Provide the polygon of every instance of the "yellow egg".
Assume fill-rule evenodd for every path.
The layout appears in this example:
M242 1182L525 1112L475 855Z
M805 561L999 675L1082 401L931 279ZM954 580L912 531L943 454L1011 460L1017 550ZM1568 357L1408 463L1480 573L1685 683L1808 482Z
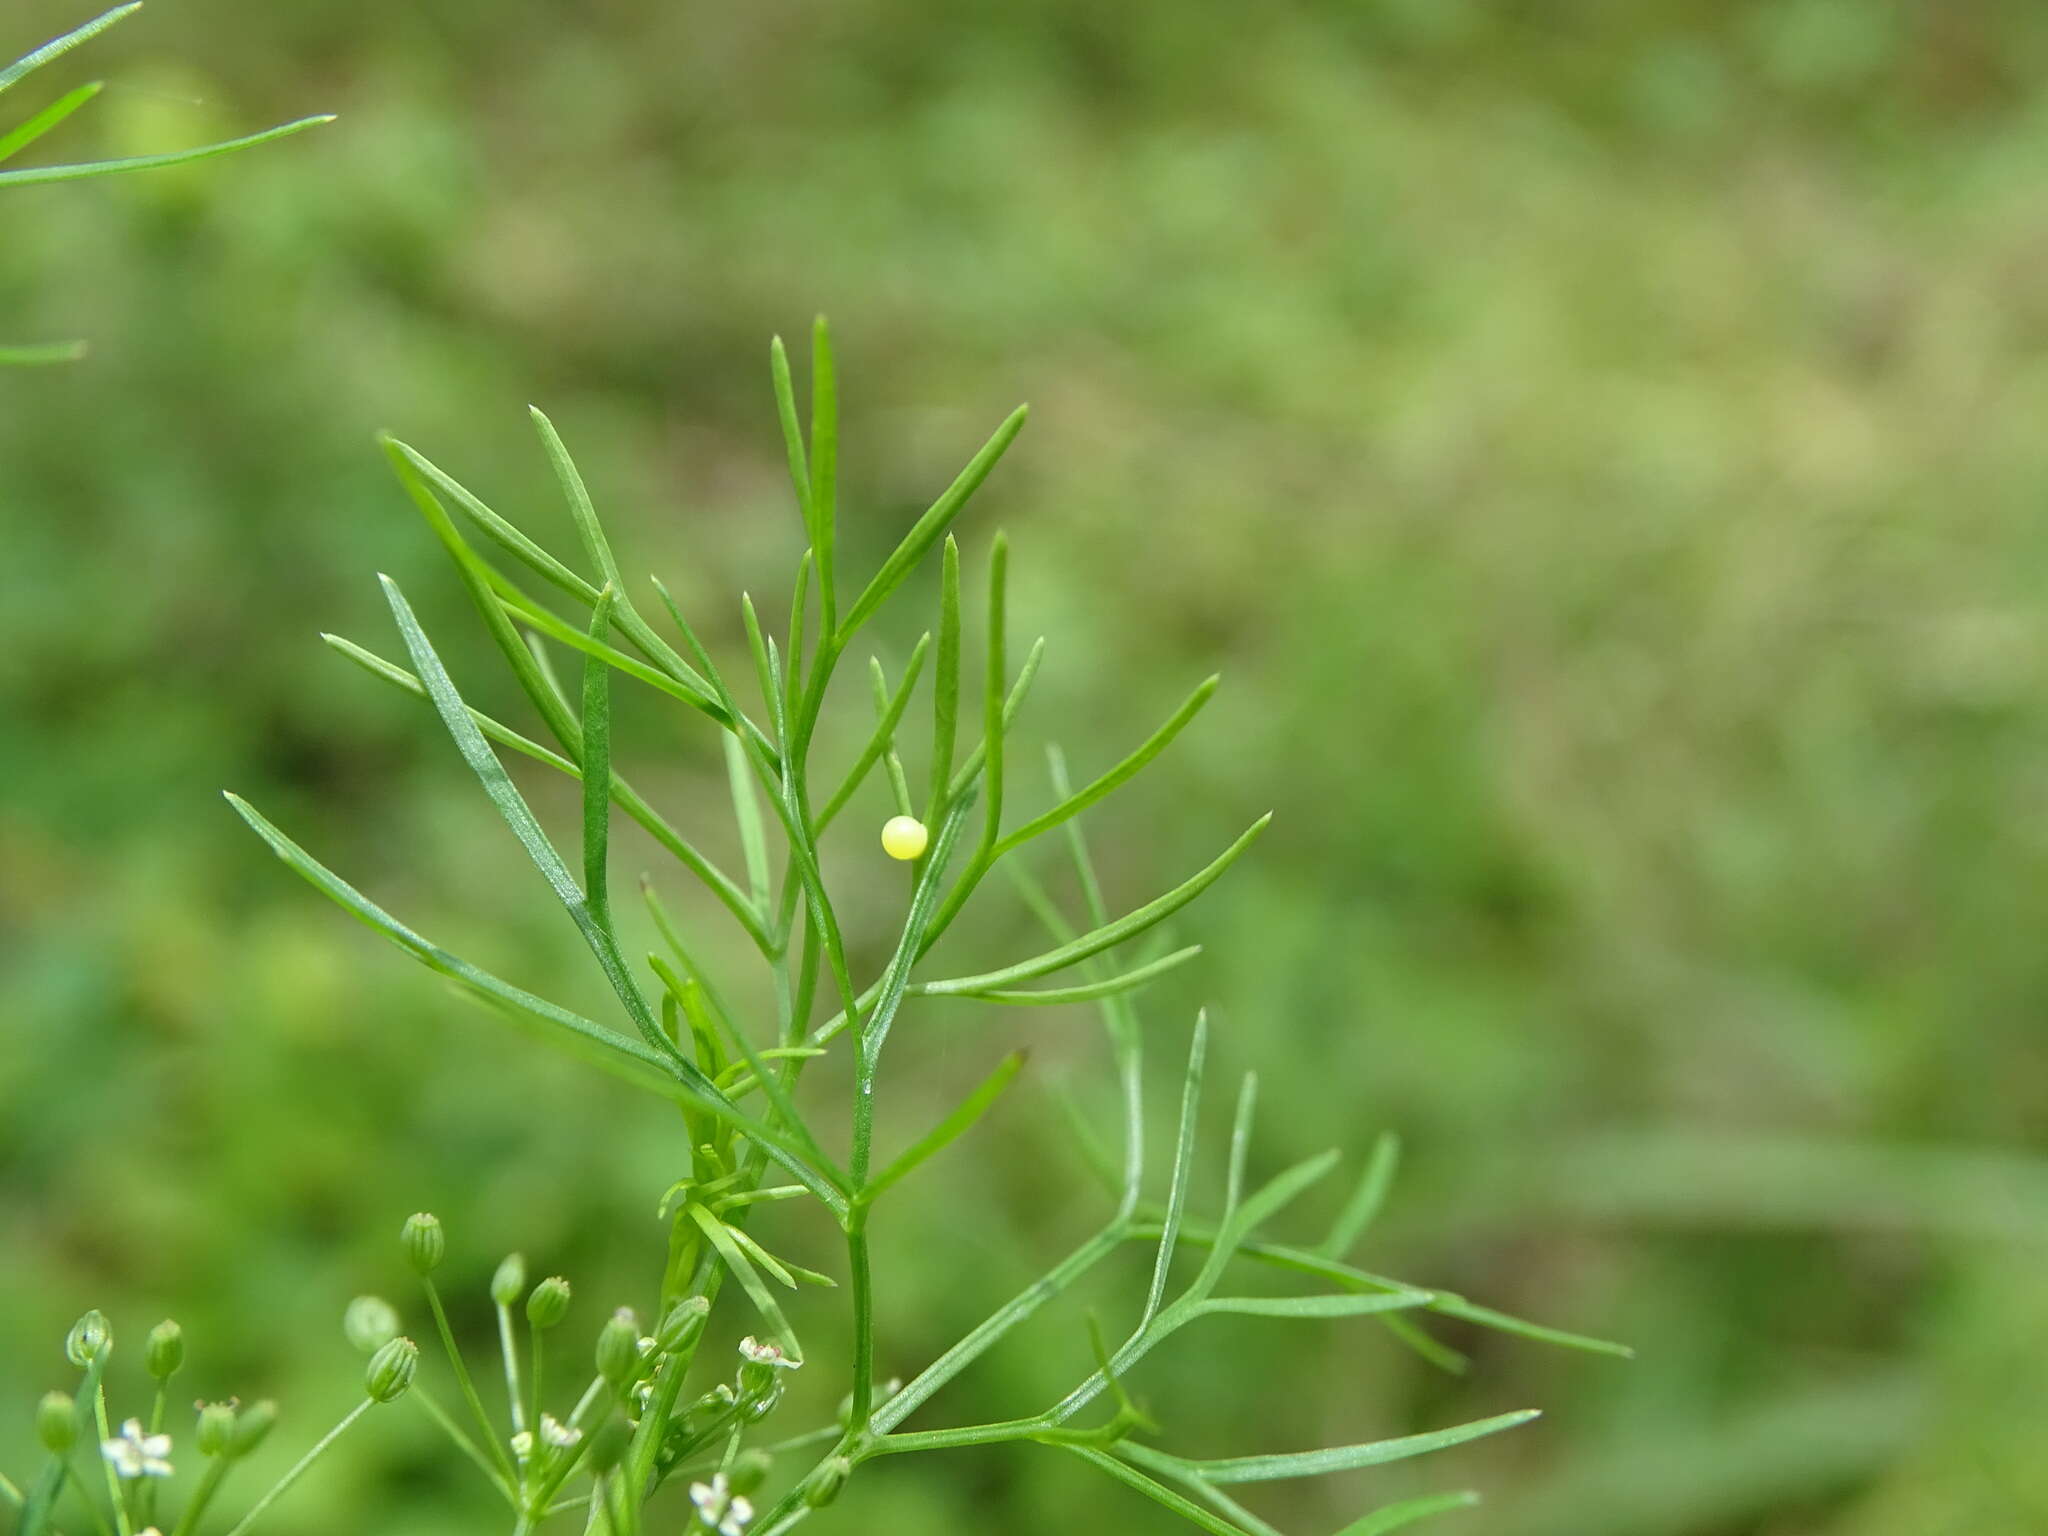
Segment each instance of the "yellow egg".
M906 861L918 859L924 852L928 842L928 833L925 825L913 817L900 815L888 819L882 828L881 841L885 852L894 859Z

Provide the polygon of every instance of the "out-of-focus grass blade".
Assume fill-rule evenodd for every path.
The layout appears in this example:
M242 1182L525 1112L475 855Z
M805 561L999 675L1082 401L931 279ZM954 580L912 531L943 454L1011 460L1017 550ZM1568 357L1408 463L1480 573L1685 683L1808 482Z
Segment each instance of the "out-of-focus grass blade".
M838 436L836 370L827 321L822 314L814 319L810 471L814 525L812 538L817 560L821 594L821 638L829 640L836 628L836 472Z
M586 657L583 678L583 834L584 898L594 922L608 933L612 932L608 879L608 854L611 772L609 667L596 657ZM616 590L607 584L595 605L590 631L593 641L603 644L608 634Z
M140 9L143 0L115 7L74 29L46 43L4 68L0 68L0 93L5 91L36 70L110 28Z
M770 874L764 825L752 775L746 760L745 749L736 736L727 733L723 738L730 794L755 907L764 909L769 893Z
M89 345L83 341L71 341L60 343L0 346L0 366L44 366L76 361L87 355Z
M1028 415L1028 407L1022 405L1008 417L945 492L940 496L905 536L849 610L836 636L841 646L868 619L907 576L945 531L1021 430Z
M274 141L336 120L331 113L302 119L253 134L184 151L104 161L0 171L0 187L11 185L44 184L165 168L204 160Z
M1141 933L1186 905L1217 879L1245 851L1270 822L1270 813L1260 818L1209 865L1181 885L1119 919L1043 954L988 973L957 979L951 984L961 991L978 991L998 989L1066 968Z
M932 636L928 632L920 637L910 656L902 679L890 696L887 710L880 719L859 756L815 820L816 831L821 834L843 809L876 763L888 750L907 706L930 646Z
M1189 1461L1185 1465L1205 1480L1220 1484L1308 1477L1378 1465L1432 1452L1522 1425L1540 1416L1539 1410L1520 1410L1436 1431L1373 1442L1294 1453Z
M880 1194L971 1129L1010 1085L1027 1060L1028 1052L1018 1050L1005 1057L998 1067L936 1126L883 1169L857 1196L859 1202L872 1203Z
M1075 986L1035 990L963 989L957 981L946 980L917 984L912 990L923 996L960 996L1005 1005L1044 1006L1094 1001L1132 991L1201 954L1201 945L1185 947L1127 972Z
M1373 1512L1344 1527L1336 1536L1387 1536L1416 1522L1437 1514L1476 1506L1482 1501L1475 1491L1458 1491L1408 1499Z
M1377 1138L1358 1185L1316 1251L1328 1257L1341 1259L1353 1248L1382 1208L1398 1167L1400 1146L1398 1135L1388 1130Z
M98 95L103 88L104 82L92 82L72 90L12 130L0 136L0 162L4 162L45 135Z
M1142 1493L1155 1502L1215 1536L1245 1536L1245 1532L1238 1526L1210 1512L1116 1457L1093 1446L1067 1444L1063 1448L1083 1458L1113 1478Z
M1141 1332L1157 1313L1164 1298L1170 1268L1185 1213L1192 1172L1193 1150L1208 1031L1206 1010L1198 1013L1192 1036L1184 1079L1180 1118L1167 1202L1146 1301L1135 1333Z
M1138 774L1168 746L1212 697L1221 679L1213 675L1198 686L1184 703L1140 746L1110 770L1045 813L1022 826L1001 841L995 851L998 856L1060 825L1104 798Z

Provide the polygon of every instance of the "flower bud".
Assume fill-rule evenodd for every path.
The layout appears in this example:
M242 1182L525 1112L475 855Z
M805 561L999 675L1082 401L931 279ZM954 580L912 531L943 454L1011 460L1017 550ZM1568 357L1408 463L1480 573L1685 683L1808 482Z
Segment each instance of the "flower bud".
M526 1285L526 1266L522 1255L514 1253L507 1256L496 1269L490 1284L490 1292L495 1305L509 1308L515 1303Z
M65 1343L65 1353L70 1362L82 1369L88 1368L112 1346L111 1328L106 1316L94 1308L81 1316L68 1333Z
M571 1287L567 1280L558 1275L542 1280L534 1289L527 1300L526 1313L530 1325L538 1330L551 1329L559 1324L565 1316L571 1299Z
M159 1383L167 1382L182 1366L184 1355L184 1345L181 1328L175 1321L166 1319L154 1327L146 1339L145 1357L148 1374Z
M55 1390L44 1395L38 1405L36 1415L36 1434L42 1446L53 1455L62 1456L69 1452L77 1438L77 1415L75 1402L70 1395Z
M276 1422L278 1415L276 1404L269 1400L260 1400L236 1416L224 1453L230 1458L237 1459L252 1453L269 1434Z
M408 1218L402 1230L401 1237L407 1261L419 1276L427 1276L441 1263L445 1254L446 1240L439 1218L430 1213L420 1212Z
M766 1452L751 1448L736 1457L728 1470L728 1484L735 1494L750 1495L764 1483L772 1467L772 1459Z
M836 1455L824 1462L807 1482L804 1489L804 1503L813 1508L821 1508L836 1499L852 1471L852 1464L848 1458Z
M622 1419L612 1416L591 1435L587 1455L589 1466L594 1473L602 1475L615 1469L622 1460L631 1438L631 1429Z
M344 1313L343 1331L350 1344L362 1354L372 1355L385 1344L398 1336L402 1323L396 1311L384 1298L364 1294L351 1301Z
M596 1364L599 1375L615 1389L620 1390L638 1375L641 1358L638 1346L640 1336L636 1316L630 1308L619 1308L601 1328L596 1347Z
M675 1353L690 1348L701 1334L711 1307L709 1300L702 1296L692 1296L680 1302L668 1312L657 1331L657 1341L661 1351Z
M203 1403L199 1409L194 1443L201 1453L209 1457L219 1456L227 1450L235 1427L237 1416L235 1405L231 1402Z
M365 1376L365 1390L372 1401L388 1404L403 1395L411 1385L417 1368L418 1348L410 1338L396 1337L383 1344L370 1359Z

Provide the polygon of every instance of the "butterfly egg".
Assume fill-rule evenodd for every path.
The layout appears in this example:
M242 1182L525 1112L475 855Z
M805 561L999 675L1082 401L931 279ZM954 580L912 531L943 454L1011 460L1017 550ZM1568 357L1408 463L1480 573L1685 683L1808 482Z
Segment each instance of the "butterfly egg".
M894 859L906 861L918 859L924 852L928 843L928 833L926 827L914 817L899 815L889 819L882 828L881 841L885 852Z

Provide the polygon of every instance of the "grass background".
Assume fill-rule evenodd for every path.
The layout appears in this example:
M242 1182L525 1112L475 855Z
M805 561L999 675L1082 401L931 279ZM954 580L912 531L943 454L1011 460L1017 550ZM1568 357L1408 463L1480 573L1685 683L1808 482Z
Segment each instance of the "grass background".
M1026 739L1057 733L1081 770L1109 761L1211 669L1226 690L1168 763L1091 822L1115 903L1164 889L1269 805L1273 832L1182 927L1211 951L1149 1009L1162 1054L1210 1002L1223 1066L1263 1074L1262 1168L1397 1127L1412 1155L1370 1263L1643 1349L1632 1366L1477 1336L1470 1378L1443 1379L1367 1329L1218 1324L1135 1382L1193 1451L1289 1449L1538 1404L1542 1424L1408 1469L1270 1491L1273 1517L1312 1534L1396 1493L1475 1483L1490 1499L1462 1528L1508 1536L1999 1536L2048 1526L2040 1243L2048 1231L2044 652L2048 13L2021 0L1271 3L710 5L164 0L14 101L104 76L108 93L52 154L133 153L329 109L341 124L195 173L8 195L0 302L8 339L94 338L86 365L0 377L0 967L0 1430L18 1447L71 1317L97 1303L131 1344L164 1312L187 1323L193 1393L281 1396L300 1443L355 1391L335 1319L350 1293L403 1288L392 1235L412 1208L438 1209L475 1294L506 1247L576 1278L584 1323L646 1290L672 1127L659 1111L505 1035L291 880L219 803L231 785L428 934L567 1001L591 995L572 938L426 714L328 655L320 628L390 649L371 571L397 575L475 694L515 712L453 581L369 444L388 425L562 548L569 536L521 409L542 402L576 447L632 568L661 571L732 654L740 584L780 611L796 539L766 382L764 339L829 311L841 344L847 565L865 569L1017 399L1033 423L964 525L971 560L1000 522L1015 540L1015 638L1053 637ZM912 1369L1096 1219L1047 1088L1101 1068L1086 1017L927 1013L901 1033L905 1132L1020 1038L1037 1046L1029 1084L882 1239L885 1361ZM876 1470L833 1518L897 1532L1169 1529L1169 1519L1051 1456L968 1455ZM410 1415L386 1418L285 1508L279 1531L484 1529L486 1502ZM1064 1386L1084 1353L1072 1316L944 1399L946 1422L1004 1415ZM636 774L689 808L720 776L707 734L649 709L636 716ZM0 27L9 56L84 18L74 5L16 0ZM844 862L877 896L854 938L871 958L901 897L855 841ZM1028 930L998 897L973 940L999 953ZM884 632L898 664L919 618Z

